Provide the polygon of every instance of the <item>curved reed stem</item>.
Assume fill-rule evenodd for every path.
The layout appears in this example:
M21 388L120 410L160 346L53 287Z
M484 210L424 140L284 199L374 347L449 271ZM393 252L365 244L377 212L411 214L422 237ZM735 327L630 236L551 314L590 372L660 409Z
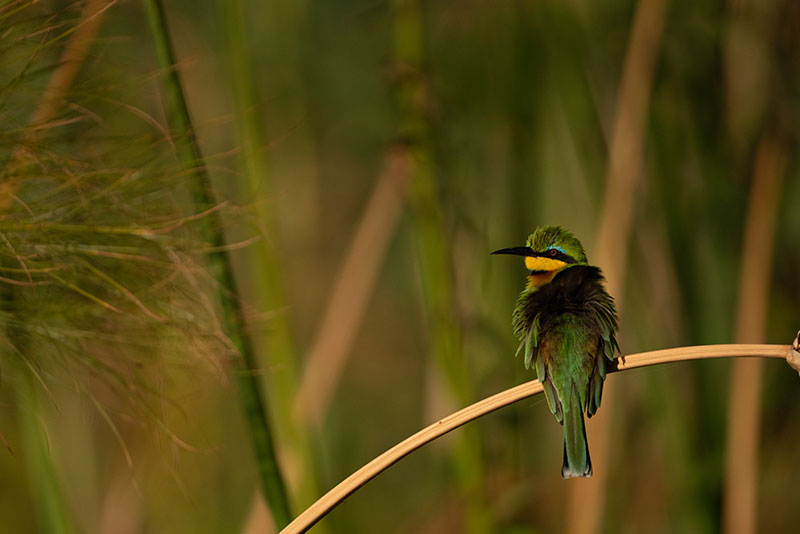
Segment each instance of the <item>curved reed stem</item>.
M532 380L479 401L432 424L409 437L375 458L341 482L304 511L282 530L280 534L293 534L305 532L335 507L362 486L395 463L418 448L475 419L518 401L543 392L539 380ZM681 347L633 354L620 358L609 372L615 372L664 363L702 359L734 357L755 357L784 358L791 363L792 347L787 345L737 344Z

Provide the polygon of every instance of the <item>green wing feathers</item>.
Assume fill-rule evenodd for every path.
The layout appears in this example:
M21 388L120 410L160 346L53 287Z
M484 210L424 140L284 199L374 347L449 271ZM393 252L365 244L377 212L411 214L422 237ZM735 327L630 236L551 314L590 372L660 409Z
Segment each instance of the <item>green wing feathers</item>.
M591 417L595 414L600 406L602 395L604 382L606 374L606 357L599 356L595 360L595 365L589 382L588 401L586 408L587 415ZM603 354L603 347L598 347L598 354ZM602 345L602 341L597 344Z
M518 332L522 339L517 350L517 355L523 351L525 369L529 369L533 365L536 371L538 380L543 384L544 392L550 410L556 417L558 422L562 422L563 418L562 404L552 379L547 373L547 367L545 363L545 358L540 356L539 345L539 316L537 313L530 322L525 320ZM515 315L514 319L516 325L520 324L519 320L523 318Z
M597 327L599 331L595 361L595 366L589 384L589 396L587 408L587 413L590 418L595 414L600 405L607 368L607 362L613 361L619 348L616 338L617 318L613 300L601 286L595 298L590 301L590 307L596 319Z
M526 369L530 369L531 365L535 360L535 356L538 348L539 340L539 315L537 314L530 322L530 323L521 334L522 340L518 349L517 354L524 348L524 364ZM541 375L539 380L542 380Z

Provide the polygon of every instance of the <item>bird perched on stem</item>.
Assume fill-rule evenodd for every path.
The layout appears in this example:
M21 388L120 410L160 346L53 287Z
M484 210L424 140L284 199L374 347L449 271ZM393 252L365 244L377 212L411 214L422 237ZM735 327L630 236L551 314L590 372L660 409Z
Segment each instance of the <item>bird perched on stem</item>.
M541 226L528 237L526 246L502 249L491 253L523 256L529 274L526 286L520 295L513 313L514 332L521 342L517 354L523 350L525 367L533 365L542 384L549 408L564 429L564 451L562 474L564 478L591 477L592 470L585 430L584 411L591 417L599 409L607 366L619 349L616 338L617 317L613 299L605 289L603 275L598 267L589 265L582 245L571 233L557 226Z

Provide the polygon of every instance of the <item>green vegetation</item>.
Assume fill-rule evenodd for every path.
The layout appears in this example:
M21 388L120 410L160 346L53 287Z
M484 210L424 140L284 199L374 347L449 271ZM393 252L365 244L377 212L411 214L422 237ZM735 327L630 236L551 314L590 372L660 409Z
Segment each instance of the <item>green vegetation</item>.
M0 433L0 514L13 532L270 532L379 453L455 409L535 377L517 357L510 312L526 274L519 263L491 257L490 251L520 243L538 224L565 226L585 244L589 262L616 273L622 353L704 343L757 342L790 344L799 327L796 295L800 294L800 185L797 149L800 118L800 12L791 0L657 4L643 14L637 2L320 2L60 1L7 0L0 5ZM766 532L790 531L800 520L791 475L800 468L800 385L795 374L776 360L731 372L733 361L709 360L634 370L609 377L601 413L609 424L607 459L597 459L596 418L587 420L595 476L604 497L585 517L595 531L718 532L724 525L741 524ZM313 532L551 532L577 525L568 504L577 482L560 479L561 433L542 397L497 411L416 452L360 490L316 526ZM381 251L360 274L358 261L345 261L362 222L385 225L361 240ZM320 340L333 340L337 363L308 382L325 395L302 390L309 360L326 363ZM375 282L355 284L354 313L333 289L377 270ZM630 229L615 233L614 210L630 217ZM748 466L725 472L730 450ZM329 310L344 310L341 339ZM752 435L756 450L730 448ZM635 185L612 189L615 172ZM381 201L397 213L380 220ZM749 375L756 386L737 399ZM756 409L728 414L739 402ZM743 427L727 425L740 413Z

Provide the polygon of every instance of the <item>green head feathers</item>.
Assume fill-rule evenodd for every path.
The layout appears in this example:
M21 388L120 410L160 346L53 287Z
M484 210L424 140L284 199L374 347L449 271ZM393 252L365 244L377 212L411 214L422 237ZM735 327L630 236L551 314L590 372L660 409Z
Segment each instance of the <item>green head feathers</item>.
M554 249L565 254L575 260L576 263L587 263L585 252L580 242L568 231L558 226L550 225L536 228L532 234L528 237L526 244L534 253L542 253Z
M534 273L553 272L570 264L587 264L587 259L583 247L577 239L568 231L558 226L547 225L539 227L527 238L526 246L509 248L496 251L491 254L511 254L525 257L526 266Z

